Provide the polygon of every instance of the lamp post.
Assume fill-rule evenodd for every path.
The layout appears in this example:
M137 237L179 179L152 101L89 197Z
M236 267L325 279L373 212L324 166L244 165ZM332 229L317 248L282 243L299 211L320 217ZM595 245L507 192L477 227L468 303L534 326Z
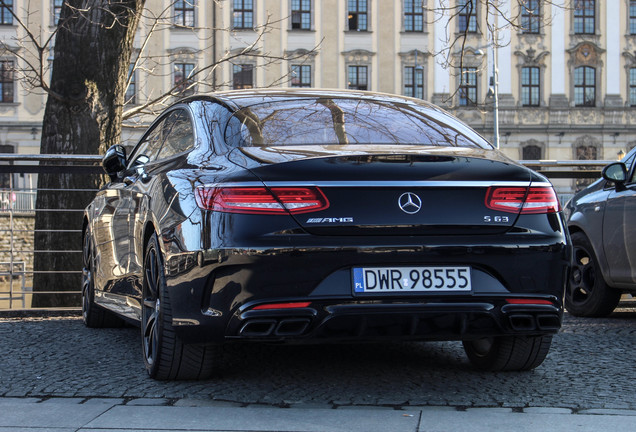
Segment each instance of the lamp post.
M496 148L499 149L499 122L498 113L499 109L498 90L498 77L497 54L497 48L496 29L493 33L493 41L492 45L493 51L493 68L492 72L493 82L493 100L494 104L493 113L493 142Z
M492 90L493 102L493 143L498 150L500 138L499 133L499 114L498 85L497 39L497 30L495 29L492 34L492 42L484 47L492 46L492 53L493 57L492 62L492 67L491 88L489 89L488 96L490 96ZM475 55L483 56L484 52L480 49L476 50Z

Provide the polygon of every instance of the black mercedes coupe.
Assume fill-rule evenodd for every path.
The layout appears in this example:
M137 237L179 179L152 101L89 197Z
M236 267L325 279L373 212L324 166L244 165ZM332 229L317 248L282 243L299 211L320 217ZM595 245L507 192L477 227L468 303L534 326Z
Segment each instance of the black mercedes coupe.
M193 379L209 377L216 368L221 345L234 342L309 343L410 340L461 340L472 365L483 370L529 370L541 365L562 322L564 291L571 264L571 247L557 196L547 179L505 157L474 131L439 108L417 99L367 92L281 89L227 92L181 100L161 113L129 154L119 145L109 148L102 163L110 179L86 209L83 226L83 317L89 327L114 326L126 320L140 324L143 357L149 376L158 379Z

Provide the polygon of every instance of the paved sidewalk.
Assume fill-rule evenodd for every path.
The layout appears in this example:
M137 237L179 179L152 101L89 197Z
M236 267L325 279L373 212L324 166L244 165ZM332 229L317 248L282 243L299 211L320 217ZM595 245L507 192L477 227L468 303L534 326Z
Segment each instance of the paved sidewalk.
M483 432L496 430L501 431L575 430L579 432L606 430L614 432L633 431L636 414L635 410L586 410L578 412L561 408L526 408L517 412L509 408L479 408L459 409L451 407L416 407L399 410L379 407L347 407L335 409L306 406L279 408L261 405L249 405L245 407L209 400L181 399L177 400L159 399L110 399L54 398L48 399L26 398L0 398L0 431L105 432L133 431L137 432L154 431L199 431L268 432L272 431L291 432L415 432L458 431Z

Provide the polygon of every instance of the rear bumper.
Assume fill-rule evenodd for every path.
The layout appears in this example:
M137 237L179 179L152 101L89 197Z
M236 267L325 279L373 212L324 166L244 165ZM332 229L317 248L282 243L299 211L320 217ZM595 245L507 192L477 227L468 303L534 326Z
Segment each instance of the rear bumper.
M291 310L262 311L249 309L233 317L228 326L227 339L291 342L349 341L402 340L465 340L483 337L510 335L539 335L556 333L561 327L563 309L555 305L507 305L504 299L484 298L471 301L392 303L379 302L371 303L348 302L332 303L321 301L314 302L308 307Z
M565 238L544 236L527 243L498 244L480 237L483 243L445 244L421 246L274 248L240 248L219 251L216 259L209 262L194 255L187 266L170 266L167 280L173 311L173 326L185 343L210 342L222 343L233 340L254 340L298 342L379 340L383 339L454 340L514 334L533 335L556 333L560 327L563 310L562 300L570 266L570 247ZM382 295L358 295L353 291L352 268L359 266L396 266L401 265L465 265L471 268L473 290L469 293ZM256 306L268 303L310 301L310 307L291 310L252 310ZM531 305L507 304L506 298L522 298L548 300L551 305Z

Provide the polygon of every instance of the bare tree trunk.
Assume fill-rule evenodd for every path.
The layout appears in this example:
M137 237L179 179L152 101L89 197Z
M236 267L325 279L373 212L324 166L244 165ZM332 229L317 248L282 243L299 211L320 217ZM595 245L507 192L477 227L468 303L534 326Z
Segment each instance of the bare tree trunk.
M41 144L41 154L99 154L111 145L119 143L122 123L122 109L134 37L145 0L67 0L64 5L55 44L55 52L50 89L43 121ZM67 251L81 248L80 234L58 233L49 230L82 229L82 210L88 203L95 192L58 192L54 189L89 189L98 187L101 179L98 175L90 177L83 174L44 173L39 175L35 230L34 291L66 291L79 289L80 277L66 272L81 270L81 254L49 251ZM33 307L79 306L79 297L61 294L35 294L33 301ZM49 271L61 271L57 274L43 273Z

